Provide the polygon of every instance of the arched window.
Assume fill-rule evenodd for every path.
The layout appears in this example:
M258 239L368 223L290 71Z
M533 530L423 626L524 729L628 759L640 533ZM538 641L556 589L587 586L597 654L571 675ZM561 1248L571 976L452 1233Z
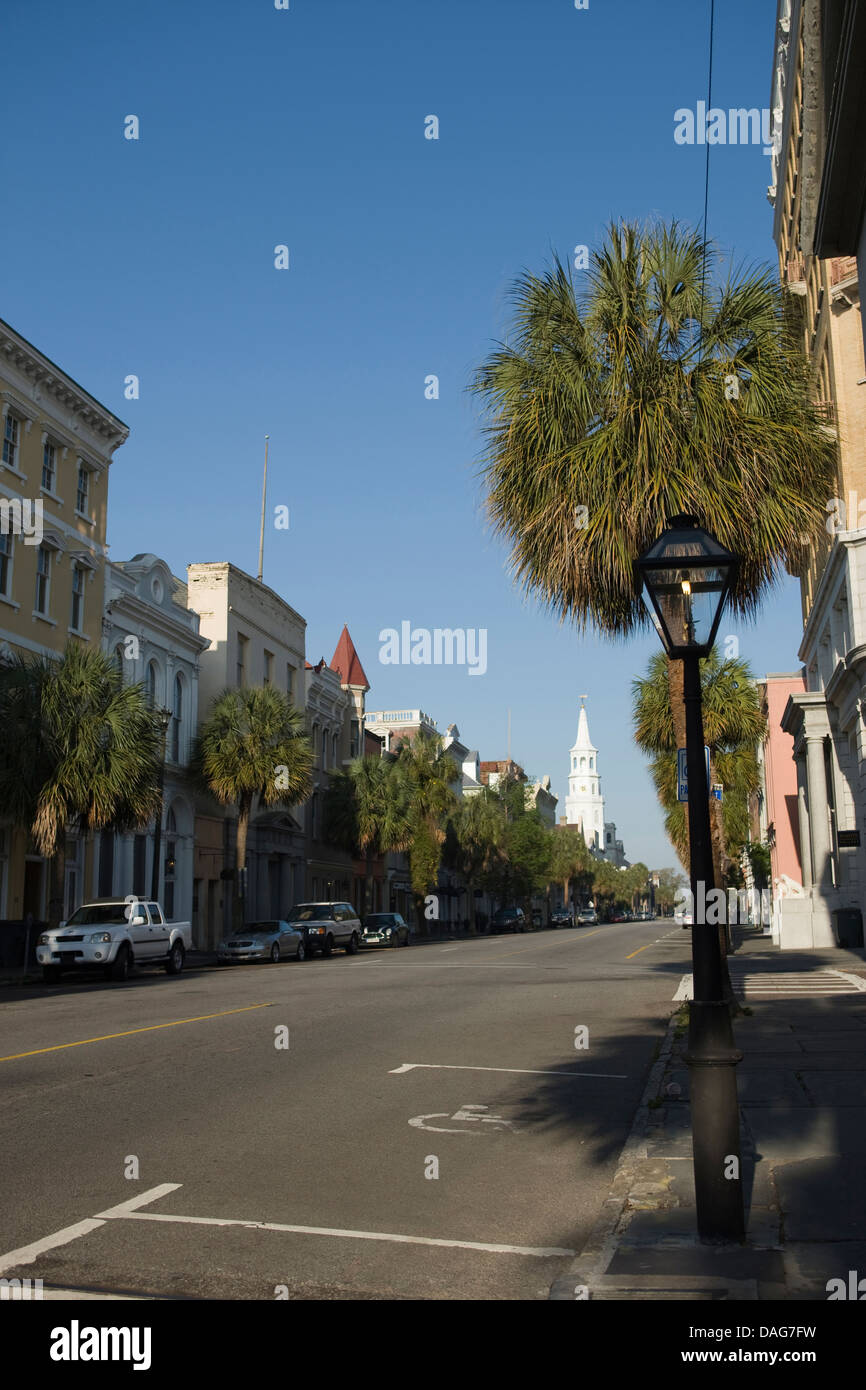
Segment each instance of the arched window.
M582 757L580 761L580 769L585 771L586 767L586 758Z
M319 744L319 726L318 722L314 722L312 729L312 749L315 766L318 762Z
M327 767L328 763L327 754L327 750L328 730L323 728L321 736L321 765L323 769Z
M181 738L180 738L183 713L183 683L180 674L175 676L174 687L174 697L172 715L171 738L171 759L176 763L180 763Z
M338 759L338 736L335 734L332 741L332 765L336 767Z
M146 695L148 703L151 708L156 708L158 696L158 669L156 661L150 661L147 668L146 683Z

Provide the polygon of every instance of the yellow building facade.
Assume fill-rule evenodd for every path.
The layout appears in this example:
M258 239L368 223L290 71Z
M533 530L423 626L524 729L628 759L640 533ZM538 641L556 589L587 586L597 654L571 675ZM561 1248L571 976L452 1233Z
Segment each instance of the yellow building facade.
M69 641L101 646L105 574L108 477L114 451L127 439L129 427L6 323L0 320L0 395L2 451L0 455L0 659L12 653L61 653ZM23 921L29 914L37 922L46 920L49 865L35 851L27 833L4 821L0 806L0 921ZM85 845L70 842L66 884L66 910L85 890L90 878Z

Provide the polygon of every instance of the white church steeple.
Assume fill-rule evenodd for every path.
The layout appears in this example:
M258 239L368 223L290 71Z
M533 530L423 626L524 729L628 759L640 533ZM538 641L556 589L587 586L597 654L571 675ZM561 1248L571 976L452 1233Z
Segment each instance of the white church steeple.
M568 792L566 799L566 820L569 825L580 825L588 847L600 850L604 849L604 799L601 793L598 767L597 750L591 742L585 705L586 695L581 700L577 737L570 753Z

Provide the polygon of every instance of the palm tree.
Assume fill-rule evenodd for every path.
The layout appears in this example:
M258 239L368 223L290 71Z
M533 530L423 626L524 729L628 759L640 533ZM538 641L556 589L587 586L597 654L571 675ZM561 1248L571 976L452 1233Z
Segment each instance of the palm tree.
M564 906L568 906L572 879L586 880L591 862L591 857L582 832L577 826L563 826L552 831L551 875L554 881L562 885Z
M711 781L723 785L723 801L711 800L711 814L715 876L718 886L724 885L730 862L737 859L748 836L748 798L758 787L756 747L767 731L751 669L743 659L721 658L716 647L700 664L705 739L710 750ZM676 801L676 741L665 654L660 652L650 659L648 677L633 681L635 739L639 747L653 759L652 769L660 799L669 815L673 841L685 868L688 864L688 830L685 804Z
M453 758L444 748L441 737L420 730L412 742L404 741L395 746L396 763L394 774L403 784L408 807L410 876L418 930L426 933L424 901L431 887L435 887L438 877L446 825L456 806L457 800L453 785L460 775Z
M495 531L509 543L512 568L520 585L563 619L622 639L649 626L634 562L676 514L693 513L741 562L730 602L735 613L751 617L786 566L794 573L804 563L807 544L824 533L825 504L835 485L836 450L810 397L808 375L777 280L769 269L729 269L723 279L719 253L697 233L675 222L639 228L631 223L612 224L577 293L571 274L558 259L542 276L526 272L514 284L514 337L491 353L470 383L489 413L482 469L488 515ZM672 661L668 673L677 747L686 746L682 662Z
M409 809L406 782L395 774L395 763L388 759L365 756L354 760L349 767L332 773L324 804L324 831L326 839L350 852L361 851L366 858L365 911L372 912L372 864L375 856L408 849L410 841Z
M470 932L476 934L476 917L475 890L484 882L504 844L506 828L506 819L501 801L485 787L481 792L462 799L454 818L454 827L458 844L457 864L464 880L468 897Z
M237 808L236 877L233 911L234 927L242 926L244 905L241 892L249 823L256 801L266 806L281 804L295 807L310 795L313 755L303 716L284 693L272 686L228 688L216 697L195 742L190 764L192 776L222 804L232 804Z
M714 878L717 888L723 888L728 881L730 865L736 861L749 835L749 800L760 784L756 748L767 728L749 664L740 659L721 658L716 647L700 664L705 739L710 751L710 781L722 784L723 800L710 799L710 813ZM677 747L666 656L660 652L651 658L648 677L633 681L635 739L639 747L651 757L651 774L664 810L666 830L686 870L689 866L687 804L677 801ZM730 989L726 963L727 937L724 921L718 926L725 990Z
M67 828L76 825L81 834L109 827L121 831L145 826L160 810L159 772L162 753L162 731L140 684L125 684L116 664L99 650L71 642L61 656L16 656L0 670L0 804L16 825L29 828L38 852L51 860L48 922L55 926L62 916Z
M558 259L544 275L524 274L515 284L515 339L491 354L470 384L491 414L483 471L488 512L496 531L508 541L517 581L561 617L620 638L650 625L635 577L634 561L677 513L692 513L742 560L730 602L735 612L751 617L786 565L794 570L803 563L807 542L823 534L826 501L835 476L836 450L811 402L804 359L787 322L782 292L769 270L733 270L718 284L719 254L706 240L676 223L645 228L626 223L611 226L578 295L569 272ZM685 746L681 661L671 663L672 699L679 746Z

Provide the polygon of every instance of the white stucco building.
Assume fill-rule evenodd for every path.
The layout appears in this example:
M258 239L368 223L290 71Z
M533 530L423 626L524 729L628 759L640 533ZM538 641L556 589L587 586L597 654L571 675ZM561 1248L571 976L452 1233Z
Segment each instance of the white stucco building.
M158 870L154 884L155 827L122 835L106 830L96 835L92 892L100 896L135 894L158 897L169 920L192 920L194 890L194 805L184 778L198 717L199 657L209 642L200 636L198 615L187 608L186 586L173 575L164 561L146 552L124 562L106 563L102 648L115 659L127 682L141 682L154 708L168 711L162 821ZM67 898L74 901L77 892L68 879L79 871L74 862L67 866Z

